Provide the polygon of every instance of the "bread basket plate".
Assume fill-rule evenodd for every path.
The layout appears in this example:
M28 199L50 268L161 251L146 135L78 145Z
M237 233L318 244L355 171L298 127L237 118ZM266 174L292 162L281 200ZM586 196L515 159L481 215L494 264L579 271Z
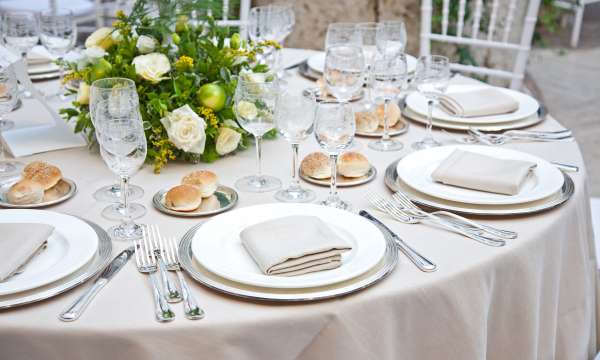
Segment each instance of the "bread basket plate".
M39 203L33 204L27 204L19 205L8 202L6 195L12 185L21 180L20 178L13 178L0 184L0 207L8 208L23 209L41 208L61 203L71 198L75 195L77 191L77 187L74 181L70 179L66 178L60 180L68 185L68 189L63 195L56 199L48 201L43 201Z
M407 132L409 128L409 124L401 118L395 125L389 128L389 136L396 136L401 135ZM355 131L355 135L359 136L368 137L376 137L378 138L383 136L383 127L378 127L375 132L369 132Z
M304 89L302 93L305 97L314 98L317 102L330 101L337 101L336 98L331 95L326 94L324 95L319 87L310 87ZM352 97L349 101L354 102L358 101L362 99L364 95L364 91L362 88L355 92Z
M205 198L199 208L195 210L186 212L173 210L169 208L165 205L165 197L167 193L171 188L165 188L158 191L153 198L153 204L156 209L166 214L183 217L198 217L218 214L229 210L235 206L238 200L238 193L232 188L221 185L220 184L213 195L215 198Z
M360 177L354 178L345 177L338 174L337 181L337 187L347 187L356 186L360 185L365 184L376 178L377 172L376 168L372 164L369 170L366 175ZM307 175L301 170L299 170L300 177L305 181L316 185L330 187L330 178L323 179L319 179L313 178Z

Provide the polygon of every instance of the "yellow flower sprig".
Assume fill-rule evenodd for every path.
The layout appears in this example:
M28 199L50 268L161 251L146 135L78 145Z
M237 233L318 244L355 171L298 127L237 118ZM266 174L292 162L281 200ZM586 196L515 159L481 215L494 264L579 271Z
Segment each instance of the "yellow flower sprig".
M180 71L184 71L192 69L194 65L194 61L191 57L184 55L182 55L175 63L175 68Z
M204 118L206 122L210 127L217 128L218 126L219 120L213 110L207 107L202 106L198 108L198 112L200 116Z
M153 158L154 162L154 169L153 169L156 174L160 173L161 169L167 164L169 160L175 160L176 156L173 150L172 145L168 138L163 135L163 127L153 127L150 137L151 142L154 148L157 149L157 155Z

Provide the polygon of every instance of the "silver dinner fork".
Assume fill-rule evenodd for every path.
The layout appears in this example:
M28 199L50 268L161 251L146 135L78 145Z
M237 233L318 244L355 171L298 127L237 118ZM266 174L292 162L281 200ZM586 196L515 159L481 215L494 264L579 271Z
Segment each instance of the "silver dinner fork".
M515 130L511 130L498 134L485 133L474 128L470 128L468 132L471 137L462 139L464 142L475 143L482 143L488 145L502 145L513 140L523 140L547 142L550 141L568 141L573 140L572 134L570 130L550 131L535 131Z
M156 320L160 322L167 322L171 321L175 318L175 314L171 309L162 292L157 274L157 261L153 246L148 240L146 236L141 240L134 240L134 244L136 247L135 257L137 268L140 273L149 274L153 291L153 295L155 304L155 309L154 309Z
M143 236L148 239L153 246L155 255L156 254L158 271L165 289L167 293L167 301L171 303L176 303L182 301L182 296L176 285L170 280L166 270L163 248L159 244L161 236L157 225L147 225L143 230Z
M186 318L193 320L201 319L205 316L205 312L198 305L181 271L179 256L177 249L176 243L174 238L163 239L161 236L159 239L159 246L165 260L165 264L167 269L175 272L179 280L182 294L184 311Z

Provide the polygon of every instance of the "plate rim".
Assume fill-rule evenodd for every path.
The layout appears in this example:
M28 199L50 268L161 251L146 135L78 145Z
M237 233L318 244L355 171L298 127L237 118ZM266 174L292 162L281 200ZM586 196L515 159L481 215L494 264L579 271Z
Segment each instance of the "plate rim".
M346 183L340 182L338 177L336 185L338 187L353 187L363 185L368 183L374 180L377 176L378 172L376 168L373 164L369 164L372 166L369 170L370 175L366 178L355 183L354 182L350 183ZM322 179L316 179L304 174L300 167L298 167L298 173L300 178L308 183L319 186L328 187L330 186L330 178Z
M161 199L164 194L169 191L173 187L166 187L159 190L153 195L152 203L155 208L159 211L166 214L175 216L180 217L201 217L210 216L222 213L227 211L233 208L237 203L239 199L239 195L236 190L230 187L223 185L218 184L217 190L221 189L225 189L230 192L231 196L231 202L225 207L209 211L204 213L184 212L179 212L168 208L162 203Z
M401 123L405 126L395 131L389 131L389 136L394 137L394 136L398 136L406 133L409 129L410 125L408 121L404 120L404 119L401 114L401 117L397 123ZM374 132L370 133L366 132L362 132L357 130L355 133L356 136L359 136L371 138L378 138L383 136L383 130L380 131L382 132ZM378 130L383 128L379 127L378 126Z
M76 195L78 189L75 181L69 178L64 178L63 176L62 180L66 182L70 185L70 190L62 197L51 201L34 204L22 204L24 205L11 204L0 200L0 208L13 209L33 209L42 208L58 204L68 200ZM20 179L13 178L5 182L13 181L12 180L20 181Z

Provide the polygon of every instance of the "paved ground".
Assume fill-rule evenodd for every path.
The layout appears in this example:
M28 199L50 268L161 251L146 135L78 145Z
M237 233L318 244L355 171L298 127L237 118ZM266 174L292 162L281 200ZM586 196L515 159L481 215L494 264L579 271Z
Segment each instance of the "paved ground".
M528 75L541 93L542 100L547 106L552 114L567 127L572 129L581 147L589 173L592 196L599 197L600 193L600 16L600 3L587 5L578 49L572 49L568 47L571 29L570 25L559 34L548 40L548 46L544 48L537 48L532 51L528 68Z

